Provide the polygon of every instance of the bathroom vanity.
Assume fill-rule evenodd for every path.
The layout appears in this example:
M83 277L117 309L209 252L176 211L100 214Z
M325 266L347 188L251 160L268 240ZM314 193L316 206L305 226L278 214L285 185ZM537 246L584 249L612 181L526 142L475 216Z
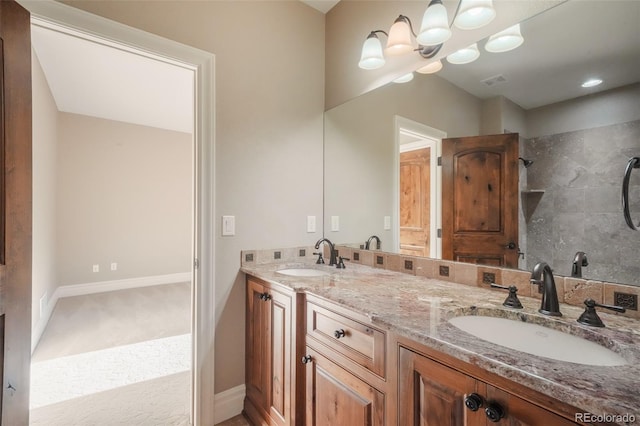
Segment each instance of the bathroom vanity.
M244 264L242 269L247 275L246 346L246 385L245 412L255 425L478 425L482 424L543 425L595 424L579 421L590 415L602 416L600 424L624 423L624 415L640 416L640 398L637 381L640 370L640 332L635 319L601 313L607 328L595 330L575 322L584 308L561 304L562 318L547 318L537 312L541 301L531 297L520 297L525 308L518 310L501 306L507 293L349 263L344 271L325 265ZM491 343L463 331L450 323L450 319L462 315L501 317L539 324L598 343L616 353L623 365L590 365L544 358ZM317 270L318 276L285 275L279 271L293 266L300 270Z

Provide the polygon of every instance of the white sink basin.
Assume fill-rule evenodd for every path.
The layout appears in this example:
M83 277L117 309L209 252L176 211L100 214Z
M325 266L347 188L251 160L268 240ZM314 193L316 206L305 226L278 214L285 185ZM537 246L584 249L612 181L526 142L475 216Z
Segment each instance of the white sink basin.
M582 338L536 324L503 318L482 316L459 316L448 320L452 325L472 335L487 341L506 347L533 355L569 362L587 365L604 366L616 366L628 364L626 360L616 353L598 344Z
M329 275L329 273L321 270L309 268L289 268L291 269L286 269L275 271L280 274L289 276L306 277L316 277Z

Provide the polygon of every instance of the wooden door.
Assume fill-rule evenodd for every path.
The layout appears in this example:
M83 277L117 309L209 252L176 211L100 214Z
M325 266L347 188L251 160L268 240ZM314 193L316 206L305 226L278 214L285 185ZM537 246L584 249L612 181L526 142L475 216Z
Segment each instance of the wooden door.
M518 134L510 134L443 139L442 174L443 182L442 189L443 239L442 244L443 258L463 262L509 267L518 267Z
M0 166L2 170L0 174L0 329L0 336L4 338L0 345L0 365L3 365L1 389L0 420L1 425L26 426L29 421L29 403L31 336L31 274L32 174L31 69L30 14L14 1L0 1Z
M400 253L417 256L426 257L430 256L430 205L431 183L430 174L431 148L424 148L416 150L400 153Z
M482 409L473 412L465 406L464 398L473 393L484 395L484 384L453 369L401 347L399 365L399 399L398 404L399 424L405 426L475 426L486 425L486 416Z
M360 426L379 426L384 425L385 411L385 399L384 394L346 370L338 366L311 349L307 346L307 353L311 358L311 362L306 363L307 409L306 426L335 426L339 425Z

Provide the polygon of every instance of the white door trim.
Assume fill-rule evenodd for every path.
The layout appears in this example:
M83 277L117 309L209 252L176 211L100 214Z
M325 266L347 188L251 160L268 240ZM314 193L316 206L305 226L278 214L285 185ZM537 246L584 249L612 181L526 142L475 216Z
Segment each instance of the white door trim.
M193 351L192 386L192 420L194 425L205 425L214 424L214 355L215 330L214 217L215 212L214 151L215 106L214 101L214 73L215 59L213 54L112 21L54 1L30 0L18 0L32 15L32 22L51 23L92 40L185 67L193 70L195 75L194 170L194 260L198 259L199 267L192 269L193 293L192 309Z

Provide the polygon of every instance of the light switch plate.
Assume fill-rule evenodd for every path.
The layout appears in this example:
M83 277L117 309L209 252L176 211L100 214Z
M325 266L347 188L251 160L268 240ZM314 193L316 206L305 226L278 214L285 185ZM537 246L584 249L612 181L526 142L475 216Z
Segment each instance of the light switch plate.
M339 216L331 216L331 230L332 232L336 232L339 231L340 226L339 225Z
M222 216L222 236L231 236L235 235L235 216Z
M315 233L316 231L316 216L307 216L307 232L310 233Z

